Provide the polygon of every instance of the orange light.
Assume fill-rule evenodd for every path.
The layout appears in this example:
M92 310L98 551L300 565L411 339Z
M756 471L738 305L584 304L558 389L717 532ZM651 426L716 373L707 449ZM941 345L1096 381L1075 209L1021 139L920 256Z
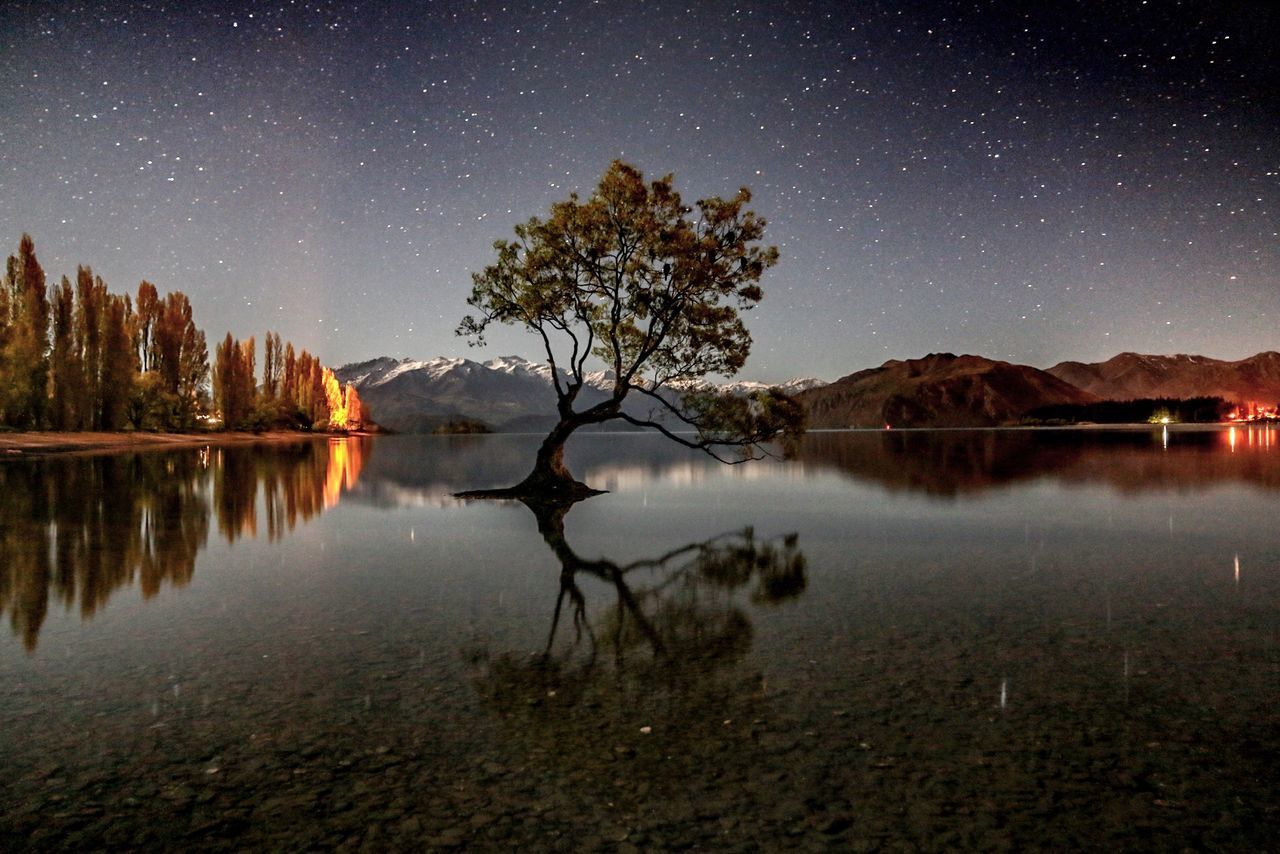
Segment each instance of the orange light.
M323 491L323 506L327 509L336 505L343 493L351 489L357 481L363 465L363 448L358 440L344 439L333 439L328 444L329 454Z

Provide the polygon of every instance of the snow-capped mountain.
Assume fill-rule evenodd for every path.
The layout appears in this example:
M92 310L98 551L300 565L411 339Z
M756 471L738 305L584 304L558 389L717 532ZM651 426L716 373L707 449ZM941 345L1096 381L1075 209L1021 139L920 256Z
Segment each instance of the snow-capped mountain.
M549 365L514 356L503 356L484 362L444 357L425 360L378 358L341 367L335 373L342 382L351 383L376 415L380 424L400 432L430 432L452 421L479 421L495 431L542 430L554 423L556 402ZM587 374L585 386L577 402L588 407L612 392L613 376L607 370ZM715 387L734 394L745 394L770 387L751 381L740 381ZM816 379L796 379L781 386L790 392L825 384ZM643 415L650 407L641 399L627 407Z
M525 424L530 419L549 419L555 413L555 397L551 386L549 369L521 359L509 357L482 363L462 358L441 358L418 360L381 357L370 361L346 365L336 371L337 377L354 385L361 396L378 415L379 423L399 432L430 432L450 422L478 421L495 430L535 429L536 423Z
M810 389L817 388L827 385L825 381L815 378L798 377L779 384L773 385L756 381L748 380L733 381L715 386L717 390L740 396L744 396L753 392L760 392L776 388L789 395Z

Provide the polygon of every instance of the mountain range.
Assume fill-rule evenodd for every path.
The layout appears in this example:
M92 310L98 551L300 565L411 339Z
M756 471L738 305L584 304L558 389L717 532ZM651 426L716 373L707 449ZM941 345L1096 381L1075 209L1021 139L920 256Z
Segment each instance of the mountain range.
M343 366L335 371L338 378L356 388L362 401L370 408L379 424L396 432L427 433L462 422L479 422L495 432L543 431L555 423L555 400L550 367L515 356L503 356L482 363L462 358L441 357L425 360L379 358ZM590 406L607 398L613 390L613 377L609 371L589 373L578 399L579 406ZM638 417L648 415L655 403L633 395L624 404L624 410ZM715 387L729 393L742 394L770 387L760 382L740 381ZM823 384L820 380L804 378L787 382L781 387L790 393ZM705 386L690 384L685 389Z
M1100 363L1063 362L1047 369L1048 373L1079 388L1105 399L1220 397L1228 401L1264 403L1272 407L1280 398L1280 353L1268 351L1237 361L1227 361L1192 355L1155 356L1126 352Z
M1063 362L1046 370L973 355L931 354L920 359L890 360L878 367L858 371L829 384L814 378L796 378L779 386L805 405L811 427L977 427L1016 423L1027 411L1048 405L1093 403L1105 399L1222 397L1230 401L1276 404L1280 399L1280 353L1266 352L1234 362L1189 355L1158 356L1124 353L1100 363ZM444 357L425 360L379 358L343 366L335 372L340 381L353 385L381 425L398 432L432 432L458 422L479 422L499 432L545 431L555 421L555 399L549 366L506 355L486 362ZM612 376L605 371L589 374L578 402L587 406L606 398L612 388ZM713 387L734 395L770 387L755 381L737 381ZM637 416L648 414L653 402L633 395L625 404Z
M972 355L941 353L918 359L888 361L878 367L859 371L823 387L806 390L796 395L808 414L810 428L877 427L957 427L990 426L1016 421L1022 414L1041 405L1091 403L1097 397L1039 369Z

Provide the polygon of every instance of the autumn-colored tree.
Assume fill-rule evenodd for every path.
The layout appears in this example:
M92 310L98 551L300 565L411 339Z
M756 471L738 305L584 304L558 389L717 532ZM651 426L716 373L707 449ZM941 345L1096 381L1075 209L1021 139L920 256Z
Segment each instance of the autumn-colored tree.
M474 276L469 303L478 313L464 318L457 332L480 344L491 322L522 326L539 336L551 371L560 419L543 442L529 477L503 495L585 495L593 491L575 480L563 462L564 443L579 427L616 420L655 430L683 445L719 455L732 448L740 460L764 454L763 442L796 435L803 427L800 406L775 390L743 398L688 391L708 375L733 376L746 362L752 340L739 314L760 302L760 276L777 261L777 248L760 246L766 222L744 207L751 199L746 187L729 199L714 197L696 202L697 218L673 188L671 175L647 184L638 169L615 160L591 196L583 202L576 194L552 207L548 220L535 218L515 227L515 241L496 241L497 261ZM593 356L612 373L613 392L604 401L583 408L577 403ZM649 414L636 415L621 406L627 397L646 398Z
M156 286L144 279L139 285L136 303L136 349L138 353L140 369L143 373L156 369L155 360L156 345L155 340L155 333L162 307Z
M84 386L85 379L82 356L77 346L75 300L75 292L68 278L64 274L59 285L51 288L52 321L52 349L50 361L50 426L56 430L77 430L82 428L85 415Z
M77 268L74 284L66 277L48 289L29 234L23 234L17 255L8 256L0 286L0 425L28 429L50 426L61 430L143 428L190 429L208 402L209 354L204 333L195 326L190 301L180 290L161 297L153 284L143 280L137 292L137 311L128 295L113 295L87 264ZM219 371L215 380L217 405L228 413L228 426L241 429L285 422L325 423L328 417L320 363L304 351L306 366L300 365L291 342L285 346L277 333L267 333L261 395L255 387L255 340L237 341L230 336L219 348ZM306 418L298 412L305 401Z
M245 416L241 424L242 428L250 426L257 394L256 383L256 340L254 336L250 336L247 340L239 342L238 353L240 364L238 375L240 382L238 393L244 407Z
M94 430L102 428L102 410L103 390L102 373L103 359L102 334L107 298L106 286L100 277L95 277L88 266L77 266L76 282L77 294L76 326L77 334L76 346L80 354L84 374L83 391L84 412L81 419L83 428Z
M303 350L299 360L299 385L298 408L300 415L307 426L323 429L327 425L330 414L323 381L323 367L318 358Z
M273 402L278 398L282 378L284 355L279 334L268 331L264 338L263 369L262 395L266 401Z
M126 295L108 294L103 316L100 425L103 430L119 430L126 426L126 417L132 390L133 379L137 373L134 349L130 332L132 310L130 301Z
M286 342L282 368L280 395L285 403L286 410L292 414L292 410L296 410L298 378L297 373L297 359L292 342Z
M188 429L193 425L208 374L208 354L204 334L194 324L192 308L188 299L181 291L168 293L163 301L157 301L152 320L152 342L150 363L159 376L160 386L173 402L168 426ZM139 297L141 302L143 293L141 287Z
M215 362L213 372L214 405L221 415L224 427L231 429L238 425L239 419L243 416L237 396L239 362L238 355L238 344L228 331L223 341L215 349Z
M0 349L0 418L9 425L21 428L38 428L46 424L48 404L49 348L49 327L50 311L44 272L36 257L32 238L26 233L20 238L18 255L9 257L3 284L0 289L5 290L3 331Z
M16 275L16 257L10 256L7 261L4 276L0 280L0 424L8 423L6 415L10 400L14 395L12 377L9 367L9 343L12 339L13 325L11 313L12 301L10 294L10 283Z
M290 341L285 347L285 356L282 369L281 394L286 413L301 426L321 428L327 424L329 416L328 405L323 383L323 368L319 360L304 349L295 356L293 346Z
M228 332L222 343L217 346L215 354L214 379L214 393L215 405L221 410L225 428L235 430L248 428L252 412L254 393L254 338L244 342L236 341Z

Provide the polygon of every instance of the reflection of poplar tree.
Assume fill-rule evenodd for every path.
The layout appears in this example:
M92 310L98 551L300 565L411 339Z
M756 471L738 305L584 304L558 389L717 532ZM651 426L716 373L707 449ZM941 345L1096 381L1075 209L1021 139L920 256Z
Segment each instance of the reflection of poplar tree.
M51 599L87 618L99 610L118 588L140 582L144 598L154 595L165 582L181 587L191 579L197 554L207 541L209 509L202 483L206 474L195 453L167 455L113 455L85 458L67 458L0 467L0 512L8 523L0 528L0 606L29 650L34 648Z
M212 472L207 466L208 460L195 451L54 458L0 466L0 607L28 649L33 649L52 601L86 618L96 613L120 587L138 584L145 599L155 595L166 585L183 586L192 578L197 556L207 543L212 508L220 530L229 541L257 534L257 491L264 492L268 534L273 540L326 508L326 486L332 479L331 467L345 461L344 474L354 478L369 447L368 442L346 445L347 454L335 456L327 443L309 443L273 448L251 447L215 451ZM214 508L210 507L208 485L212 477Z
M13 631L21 636L27 649L34 649L39 630L47 614L50 582L54 575L49 563L50 557L46 485L42 466L7 466L0 466L0 517L6 521L0 528L0 610L7 611Z
M207 541L209 522L209 509L202 486L206 474L197 456L184 454L168 459L159 455L138 456L144 468L142 480L155 485L144 505L146 523L140 565L140 584L143 595L148 598L156 594L165 581L179 587L189 582L193 573L197 554ZM171 464L177 467L173 472L168 469Z
M234 542L242 535L255 536L257 531L256 514L256 500L258 480L253 452L243 453L227 451L219 454L221 464L217 467L214 482L214 502L220 531L228 542ZM244 449L250 451L257 449Z

